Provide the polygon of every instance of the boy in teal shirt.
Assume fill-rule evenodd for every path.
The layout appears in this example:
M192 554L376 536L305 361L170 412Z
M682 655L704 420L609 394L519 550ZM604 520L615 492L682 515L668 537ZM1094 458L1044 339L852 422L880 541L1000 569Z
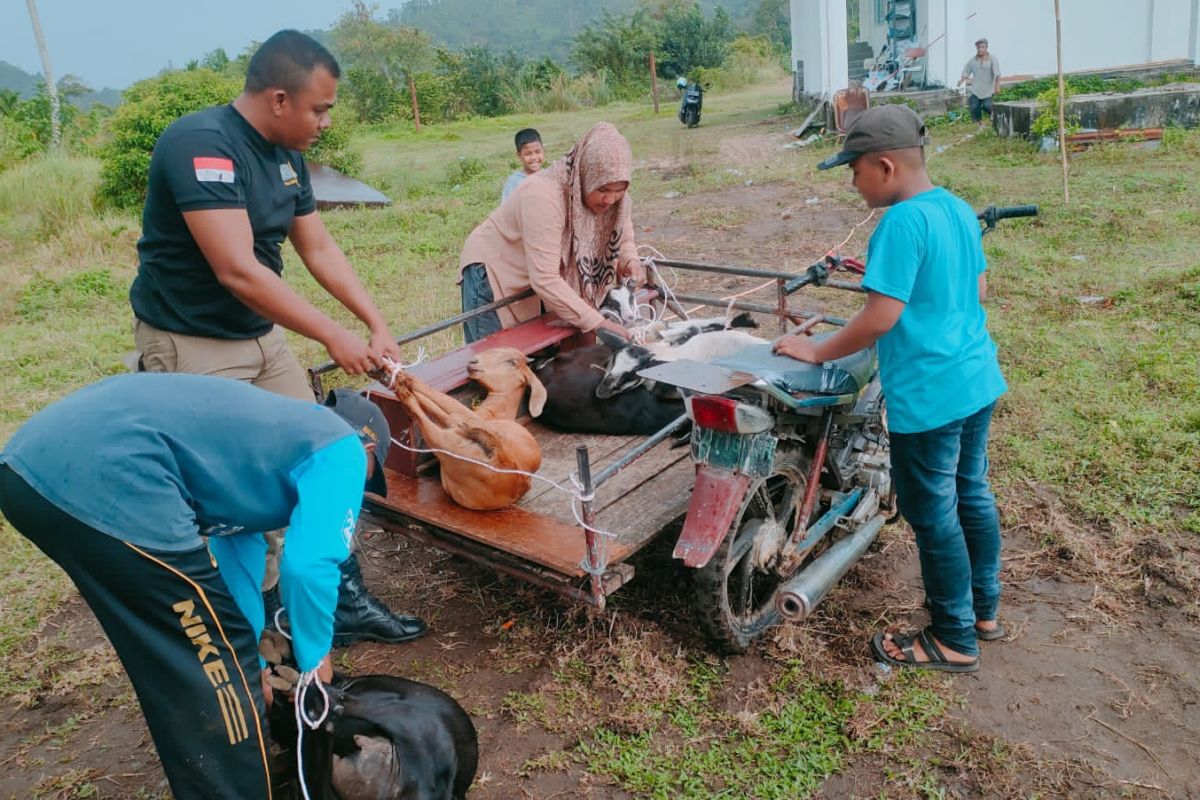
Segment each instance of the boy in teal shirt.
M1004 631L998 622L1000 539L998 512L987 482L987 440L994 403L1006 390L981 304L986 294L986 268L979 227L972 209L961 199L931 183L924 165L925 128L919 116L906 106L888 105L865 111L848 132L842 152L819 165L820 170L849 163L855 187L871 208L889 207L870 240L864 286L868 291L866 306L839 332L819 343L797 335L778 341L776 352L816 364L845 356L878 342L881 376L888 407L892 470L899 508L915 531L931 624L926 630L904 635L881 632L871 642L876 658L896 666L918 666L967 673L978 669L978 641L1000 638Z

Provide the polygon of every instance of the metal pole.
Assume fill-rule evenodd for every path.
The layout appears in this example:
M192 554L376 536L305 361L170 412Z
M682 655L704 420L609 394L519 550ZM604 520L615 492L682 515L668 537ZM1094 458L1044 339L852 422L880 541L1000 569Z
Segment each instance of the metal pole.
M531 297L535 294L533 289L527 289L520 293L461 313L435 324L421 328L401 336L396 339L397 344L403 345L455 326L467 320ZM327 361L317 366L309 369L311 378L336 369L337 365L334 361Z
M595 477L593 486L598 487L642 455L659 444L684 425L688 420L687 414L683 414L651 436L641 444L629 452L617 461L604 468Z
M725 309L729 307L740 310L773 315L777 312L776 308L760 303L755 303L738 300L732 302L706 296L676 293L676 298L681 301ZM817 312L788 309L787 314L788 318L796 322L817 316ZM825 316L824 321L829 324L839 326L844 326L848 320L834 316Z
M1059 146L1061 157L1064 205L1069 204L1069 177L1065 121L1065 85L1062 58L1062 44L1060 0L1055 0L1056 44L1058 95L1058 128Z
M584 568L589 573L592 598L594 603L602 611L605 605L605 596L601 571L600 554L597 539L597 535L593 529L595 516L592 496L593 490L588 449L587 445L579 445L576 449L578 471L582 494L581 504L586 551Z

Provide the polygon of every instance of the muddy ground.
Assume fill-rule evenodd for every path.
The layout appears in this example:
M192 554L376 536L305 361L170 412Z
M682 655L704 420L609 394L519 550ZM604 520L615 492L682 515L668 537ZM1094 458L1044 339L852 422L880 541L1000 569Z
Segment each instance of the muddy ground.
M1046 550L1037 531L1068 523L1052 498L1031 487L1000 498L1005 522L1003 641L984 644L981 672L946 680L959 698L947 723L931 731L914 755L936 763L947 797L1200 797L1200 635L1166 582L1134 577L1122 583L1095 567L1081 568L1072 552ZM606 615L594 615L548 595L384 531L366 531L363 540L368 582L389 604L430 620L430 636L400 648L362 644L344 654L341 663L357 672L388 672L426 680L450 691L476 719L482 751L475 800L628 797L559 754L573 747L578 732L535 722L504 699L535 693L570 654L607 648L699 649L702 641L689 613L687 577L662 547L652 547L634 562L639 574ZM114 667L94 619L76 598L44 629L39 646L50 652L87 651L89 656L73 664L60 694L29 697L0 721L0 797L159 797L166 789L129 685ZM800 268L843 239L868 213L823 183L739 181L718 190L667 197L655 185L678 179L688 162L686 155L641 167L637 219L640 240L677 259ZM798 653L830 674L864 686L874 678L867 638L882 625L921 622L916 555L906 528L893 525L809 623L777 629L756 651L729 660L724 701L733 710L753 707L762 680L781 656ZM917 796L875 756L860 758L821 787L821 797ZM759 125L722 144L747 165L769 158L788 139L775 128ZM748 286L710 277L701 288L727 295ZM860 254L874 222L863 226L845 249ZM990 752L1007 767L993 772L981 754ZM834 307L853 311L854 297ZM620 685L596 689L619 694Z

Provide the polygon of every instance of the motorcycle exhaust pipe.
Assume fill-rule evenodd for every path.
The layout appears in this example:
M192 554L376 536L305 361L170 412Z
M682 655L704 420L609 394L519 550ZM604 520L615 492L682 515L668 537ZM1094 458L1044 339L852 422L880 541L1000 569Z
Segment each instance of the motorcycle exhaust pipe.
M867 521L851 535L843 538L780 588L776 596L776 606L781 615L789 621L799 621L808 617L834 586L875 540L885 521L885 515L879 514Z

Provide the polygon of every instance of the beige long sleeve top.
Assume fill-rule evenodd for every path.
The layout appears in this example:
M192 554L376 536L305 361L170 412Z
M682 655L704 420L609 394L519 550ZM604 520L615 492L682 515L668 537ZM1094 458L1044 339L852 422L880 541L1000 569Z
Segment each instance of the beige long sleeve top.
M572 288L561 275L563 229L566 223L566 206L560 187L539 173L528 178L482 223L467 238L460 259L459 274L468 265L478 263L485 265L494 297L498 300L532 287L538 296L497 310L502 326L508 327L537 316L540 312L539 300L566 322L584 331L592 331L604 318ZM622 231L617 265L623 265L638 258L629 203L625 203L623 219L619 221Z

